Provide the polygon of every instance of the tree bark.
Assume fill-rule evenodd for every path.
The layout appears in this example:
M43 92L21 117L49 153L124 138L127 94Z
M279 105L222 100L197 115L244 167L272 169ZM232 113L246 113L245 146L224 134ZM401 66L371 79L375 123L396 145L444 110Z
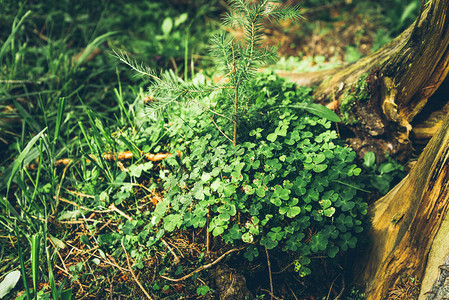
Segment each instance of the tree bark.
M369 100L357 104L354 110L359 122L351 128L355 134L354 146L368 144L370 152L377 147L378 153L388 150L404 157L410 153L411 146L410 137L413 121L428 103L429 99L447 77L449 70L449 0L433 0L423 6L418 18L408 29L377 52L360 60L356 63L323 73L314 73L311 82L318 85L315 95L324 101L332 100L337 104L358 80L362 74L368 74L367 81ZM398 286L403 276L413 277L422 283L420 299L427 299L425 293L430 291L439 274L445 267L440 266L448 259L449 249L449 117L446 113L441 115L437 123L439 130L430 132L433 136L409 174L385 196L370 206L369 213L372 218L371 243L364 256L357 259L355 268L358 272L358 281L366 286L367 300L387 299ZM282 73L281 75L303 84L307 74ZM417 125L421 134L429 135L429 131ZM448 111L448 104L439 105L444 111ZM449 102L449 96L445 95L445 103Z
M395 39L376 52L350 65L341 67L331 71L328 70L320 73L304 74L281 72L281 76L287 77L301 85L319 84L314 95L324 102L332 100L338 103L352 87L363 74L368 74L367 81L370 99L363 103L357 103L353 113L358 121L356 125L350 127L355 134L353 146L361 156L367 151L374 151L382 155L385 151L398 155L400 159L408 157L411 151L410 134L412 127L411 123L427 104L428 100L444 81L449 71L449 19L447 15L449 8L449 0L434 0L423 6L418 18L411 26ZM363 152L363 145L371 146Z
M441 244L441 241L448 241L447 232L443 229L448 227L449 193L449 116L447 116L442 126L426 147L419 159L406 178L385 196L374 203L370 208L370 214L372 218L372 225L371 236L373 243L366 253L366 257L359 260L359 266L362 272L359 280L366 285L367 299L387 299L388 291L394 288L402 276L410 276L422 281L426 271L430 274L435 273L435 267L443 263L448 253L449 244ZM432 253L432 263L428 264L429 253ZM436 278L427 279L432 282Z

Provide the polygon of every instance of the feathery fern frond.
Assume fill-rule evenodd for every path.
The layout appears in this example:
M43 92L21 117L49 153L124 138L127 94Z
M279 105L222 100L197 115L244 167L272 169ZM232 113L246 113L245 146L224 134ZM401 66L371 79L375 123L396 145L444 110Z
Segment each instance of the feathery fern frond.
M128 54L122 51L116 52L118 51L112 50L114 54L114 56L118 58L119 60L127 65L133 70L138 73L145 76L148 76L153 79L159 79L156 75L154 71L148 67L142 64L136 63L138 62L130 58Z
M214 36L210 39L210 52L209 50L211 56L217 59L217 64L221 69L226 74L230 73L233 69L233 48L232 43L233 45L234 40L231 36L227 34L222 33Z
M285 20L289 19L293 21L300 21L298 20L305 18L300 14L301 6L300 4L292 5L293 4L279 5L273 4L277 2L278 1L269 1L273 3L269 6L269 7L266 12L266 16L270 22L273 18L273 21L278 22L281 20Z

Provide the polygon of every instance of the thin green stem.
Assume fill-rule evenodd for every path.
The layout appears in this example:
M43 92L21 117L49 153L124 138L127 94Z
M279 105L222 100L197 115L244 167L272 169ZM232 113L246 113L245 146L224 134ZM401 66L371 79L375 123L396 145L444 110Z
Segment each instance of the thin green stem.
M236 146L237 142L237 123L238 103L238 96L239 82L234 82L236 83L234 89L234 116L233 121L234 125L233 136L233 145ZM235 51L234 46L232 41L231 44L233 60L233 68L234 72L236 70Z

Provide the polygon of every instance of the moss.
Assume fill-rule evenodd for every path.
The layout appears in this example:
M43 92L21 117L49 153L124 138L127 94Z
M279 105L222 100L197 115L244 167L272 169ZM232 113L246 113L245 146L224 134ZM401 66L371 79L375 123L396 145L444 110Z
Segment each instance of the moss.
M347 91L346 91L341 100L340 109L341 117L342 121L346 124L353 125L357 123L358 121L354 112L354 110L356 103L367 100L369 99L369 95L367 89L367 84L366 80L369 74L365 73L360 76L355 85L354 85Z

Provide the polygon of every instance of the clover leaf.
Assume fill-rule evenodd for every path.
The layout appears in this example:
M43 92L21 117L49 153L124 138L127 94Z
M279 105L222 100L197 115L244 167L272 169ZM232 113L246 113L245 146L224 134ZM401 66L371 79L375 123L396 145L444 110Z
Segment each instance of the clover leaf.
M232 184L228 184L228 185L224 187L223 191L223 195L226 197L230 197L235 194L236 189L234 185Z
M259 256L259 252L257 247L251 246L247 248L244 254L244 257L247 258L250 262L254 260L254 258L255 258Z
M179 214L170 214L164 218L164 229L169 232L173 231L176 227L180 227L182 224L183 220L181 215Z
M287 211L287 217L292 218L293 218L298 215L301 211L301 208L297 206L291 206L293 207L289 207Z
M312 236L311 240L309 244L311 248L312 251L315 252L323 251L327 248L328 242L328 237L323 235L322 233L318 232L316 235Z
M357 241L357 237L353 236L350 232L347 232L340 236L340 241L339 239L338 243L343 251L347 251L349 247L350 248L355 248Z

